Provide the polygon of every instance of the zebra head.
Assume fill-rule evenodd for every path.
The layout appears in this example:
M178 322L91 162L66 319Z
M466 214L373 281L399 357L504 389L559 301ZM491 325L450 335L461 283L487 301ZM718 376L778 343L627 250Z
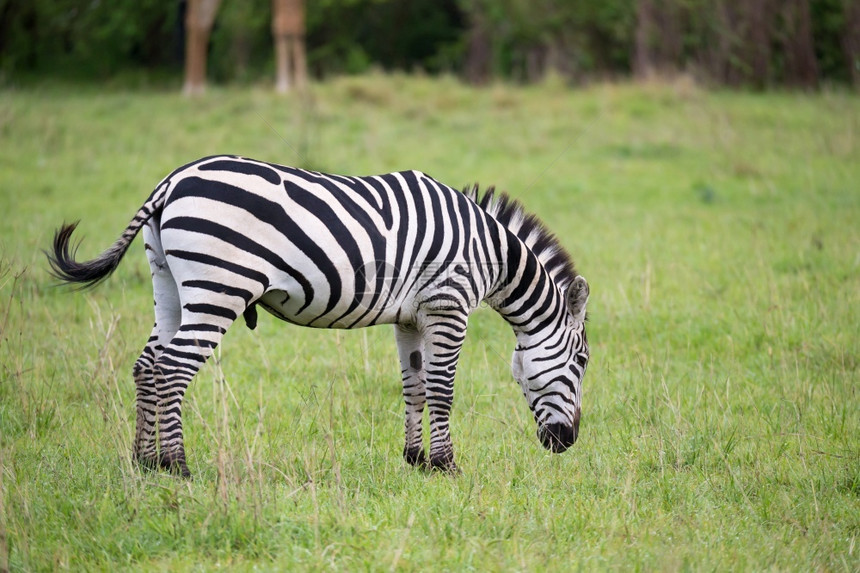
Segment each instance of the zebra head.
M520 385L538 426L537 434L543 446L555 453L562 453L576 441L580 423L582 382L589 358L589 350L585 329L586 305L590 289L584 277L577 275L564 293L565 304L559 319L553 322L553 332L539 334L521 338L513 354L512 363L513 375Z

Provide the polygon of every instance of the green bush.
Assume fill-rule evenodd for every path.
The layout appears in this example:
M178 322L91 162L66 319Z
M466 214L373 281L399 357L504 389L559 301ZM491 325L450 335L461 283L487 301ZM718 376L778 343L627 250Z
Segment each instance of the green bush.
M316 77L345 73L362 73L374 65L387 70L467 73L476 48L487 62L489 76L532 81L552 68L573 81L596 77L626 75L633 69L639 0L604 0L596 3L565 0L318 0L307 4L307 47L309 68ZM0 71L6 79L31 74L52 74L87 80L108 78L136 69L181 74L183 54L183 2L116 0L107 3L84 0L0 0ZM691 72L716 83L768 86L792 81L785 48L795 37L794 27L786 24L784 3L721 3L717 0L650 0L656 28L649 38L657 58L671 69ZM273 55L270 0L224 0L211 36L209 74L215 82L254 81L271 74ZM850 65L844 46L849 35L846 14L851 4L844 0L809 0L817 77L823 81L850 82ZM750 32L761 27L761 19L768 29L763 35Z

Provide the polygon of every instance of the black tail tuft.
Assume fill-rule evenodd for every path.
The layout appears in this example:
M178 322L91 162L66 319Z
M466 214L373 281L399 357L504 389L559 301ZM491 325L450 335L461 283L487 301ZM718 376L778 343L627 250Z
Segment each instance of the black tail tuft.
M45 252L49 262L51 274L56 278L67 283L77 283L81 289L92 288L108 277L118 266L128 246L128 242L120 240L94 260L79 263L74 259L79 244L73 245L71 241L71 237L79 222L64 224L55 232L52 247L52 252Z

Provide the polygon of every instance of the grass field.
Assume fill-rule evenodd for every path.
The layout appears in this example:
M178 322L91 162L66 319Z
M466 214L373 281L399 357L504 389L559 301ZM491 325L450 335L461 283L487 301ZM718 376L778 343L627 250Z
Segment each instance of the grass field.
M308 98L278 98L265 89L212 89L204 99L189 101L172 92L41 85L0 93L0 570L122 569L559 570L859 570L860 555L860 97L837 93L764 95L705 91L685 82L636 86L603 84L573 91L553 82L525 89L502 85L476 90L445 79L369 76L316 84ZM342 173L365 174L416 167L456 187L476 181L510 190L557 232L591 285L589 336L593 355L585 381L581 439L563 456L546 453L508 366L514 339L505 322L488 309L474 313L458 373L452 431L462 476L427 475L402 462L402 409L395 345L389 326L349 332L296 329L262 313L256 332L237 325L189 390L185 410L186 444L194 482L139 470L129 461L134 415L131 368L150 331L152 317L149 275L139 240L114 277L96 291L76 294L52 287L41 252L62 220L81 220L82 256L89 259L111 243L160 178L182 163L213 153L230 153Z

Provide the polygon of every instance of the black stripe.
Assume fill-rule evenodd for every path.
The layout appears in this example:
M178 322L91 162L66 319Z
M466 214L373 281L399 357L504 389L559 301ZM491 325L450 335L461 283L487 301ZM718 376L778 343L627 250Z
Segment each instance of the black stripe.
M536 276L538 265L538 260L532 253L528 252L524 245L509 231L508 258L507 256L508 270L508 277L507 284L516 284L516 286L508 297L502 304L503 307L509 307L515 303L520 302L525 295L534 280ZM517 275L520 264L520 262L525 257L525 267L521 274ZM520 305L518 309L527 308L532 308L528 305ZM536 293L540 289L535 289Z
M378 194L382 207L379 211L383 219L386 230L391 230L393 226L393 212L389 203L389 197L384 187L380 181L381 177L374 176L372 177L361 178L366 184L374 189Z
M350 203L355 204L361 211L361 215L369 221L368 212L372 211L383 215L387 209L387 196L383 193L378 195L373 192L369 183L374 177L358 177L316 173L309 173L305 179L319 184L329 191L334 198L346 206ZM348 188L353 193L348 193L334 183L336 182ZM359 202L365 203L360 207ZM371 226L376 229L376 224Z
M545 351L549 351L560 346L562 344L563 338L558 336L559 332L563 329L563 325L565 314L563 313L559 313L554 317L555 323L555 327L545 329L549 333L544 338L536 340L535 342L529 345L523 345L522 349L539 348ZM546 343L555 337L559 339L549 344Z
M553 307L549 313L547 318L528 331L523 331L527 334L531 334L540 332L546 329L554 322L559 321L559 318L564 316L564 308L561 301L561 297L557 295L553 296L556 291L553 290L545 299L544 304L531 314L535 317L548 311L547 306L553 303ZM551 350L558 345L551 345L545 350Z
M277 229L295 246L317 265L321 272L328 277L337 274L337 270L328 258L322 248L287 214L282 205L241 188L217 181L210 181L195 177L188 177L177 186L169 199L170 203L183 197L200 197L238 207L248 212L261 221ZM330 297L329 304L332 308L341 295L338 291ZM300 313L311 304L313 289L311 294L297 312ZM303 288L310 285L305 281Z
M406 218L411 221L424 223L423 228L426 229L427 213L425 208L428 204L417 180L412 172L402 172L398 174L404 179L406 186L405 192L413 198L414 213L408 211ZM420 232L423 227L419 226L415 241L410 246L409 261L406 266L401 267L403 279L399 285L395 296L399 296L404 288L409 288L406 278L415 270L418 255L428 241L432 241L432 236ZM421 279L422 268L414 280ZM407 245L405 238L402 244Z
M291 199L319 219L326 227L346 254L355 276L355 293L366 292L366 276L362 269L366 262L352 231L346 226L328 203L310 191L301 187L290 181L284 181L284 188ZM350 217L364 228L371 243L375 261L384 258L384 242L377 229L365 212L340 190L330 182L318 181L347 212ZM332 310L339 299L342 292L341 272L335 269L332 274L325 273L326 279L332 286L332 293L336 291L338 295L336 299L330 299L329 304L323 313L309 322L309 326ZM355 296L347 311L339 318L332 322L336 322L354 310L361 303ZM373 299L379 298L378 292Z
M161 377L165 379L170 375L176 375L181 374L187 377L187 373L178 372L177 369L184 369L192 372L191 378L199 367L183 362L172 360L170 356L191 360L202 363L207 359L199 354L192 354L184 353L174 350L168 349L158 358L158 366L163 369L160 373ZM163 371L166 365L171 367L171 371Z
M555 360L562 356L567 350L566 346L562 346L560 350L556 353L548 356L538 356L533 359L534 362L546 361L550 361Z
M445 197L427 183L428 198L433 214L433 230L430 248L424 257L424 261L434 261L439 260L438 256L442 249L444 242L446 233L449 229L443 214L443 206ZM442 265L438 265L437 269L427 281L421 286L420 290L422 290L442 272L446 271L445 267L449 259L444 259ZM452 246L456 244L458 236L455 226L451 225L451 230L455 235L452 242ZM422 272L422 278L426 276ZM446 201L444 206L448 206ZM437 193L433 193L434 189Z
M542 396L537 401L541 403L536 403L535 409L542 409L545 413L547 409L551 409L557 412L566 418L569 418L569 414L561 407L550 401L542 401L540 400L546 396L554 395L549 393L548 395ZM571 404L571 402L567 400L562 400L567 404Z
M376 305L385 290L387 273L385 245L386 241L378 226L368 214L368 211L382 212L388 208L383 196L379 197L371 192L367 182L371 178L362 178L332 175L324 177L318 177L316 182L323 186L364 230L371 244L375 266L375 283L370 300L365 311L347 327L351 328L362 321ZM369 261L364 260L356 245L355 255L357 260L353 261L351 256L350 261L356 274L355 293L367 293L368 285L364 282L363 270ZM357 295L345 312L333 320L332 324L340 322L363 303ZM337 181L347 186L356 193L348 194L331 181ZM358 205L358 198L365 202L364 206ZM350 231L346 231L349 236L354 234ZM333 210L331 216L336 219Z
M188 163L173 170L168 176L164 178L164 183L169 184L171 179L176 175L192 167L213 159L228 159L232 156L218 155L210 155ZM149 200L146 200L145 205L149 203ZM232 158L236 158L233 155ZM154 196L155 191L153 193Z
M379 176L391 189L398 208L398 226L394 257L394 269L404 279L408 274L409 269L402 267L407 247L407 237L410 226L410 222L414 220L419 221L423 219L418 218L412 219L404 191L401 185L393 174ZM405 282L402 278L398 278L397 284L392 283L389 288L389 297L384 306L387 306L390 299L399 295Z
M188 280L182 282L182 286L192 288L198 288L230 296L242 298L246 303L253 297L252 293L244 289L227 285L213 281L203 280Z
M234 246L239 249L264 260L282 272L292 277L302 288L305 298L305 306L313 298L314 290L309 281L298 271L290 265L281 257L269 249L249 238L245 235L221 224L209 220L193 217L182 216L173 218L162 224L162 230L171 228L204 234L215 237ZM246 301L250 300L250 296Z
M250 279L260 283L264 290L268 289L269 283L267 276L262 273L234 263L209 255L190 251L176 250L167 250L164 255L217 267Z
M197 170L204 171L225 171L242 174L258 176L270 183L276 185L280 184L281 178L277 172L261 163L235 160L223 159L210 162L199 166Z
M203 348L215 348L218 343L213 341L197 339L173 338L171 341L171 345L178 346L189 346Z
M194 324L186 324L179 327L178 332L193 332L195 331L200 332L216 332L225 333L226 329L220 326L206 323L196 323Z
M214 316L218 316L232 320L235 320L238 316L236 312L228 308L205 303L186 303L183 308L191 312Z

